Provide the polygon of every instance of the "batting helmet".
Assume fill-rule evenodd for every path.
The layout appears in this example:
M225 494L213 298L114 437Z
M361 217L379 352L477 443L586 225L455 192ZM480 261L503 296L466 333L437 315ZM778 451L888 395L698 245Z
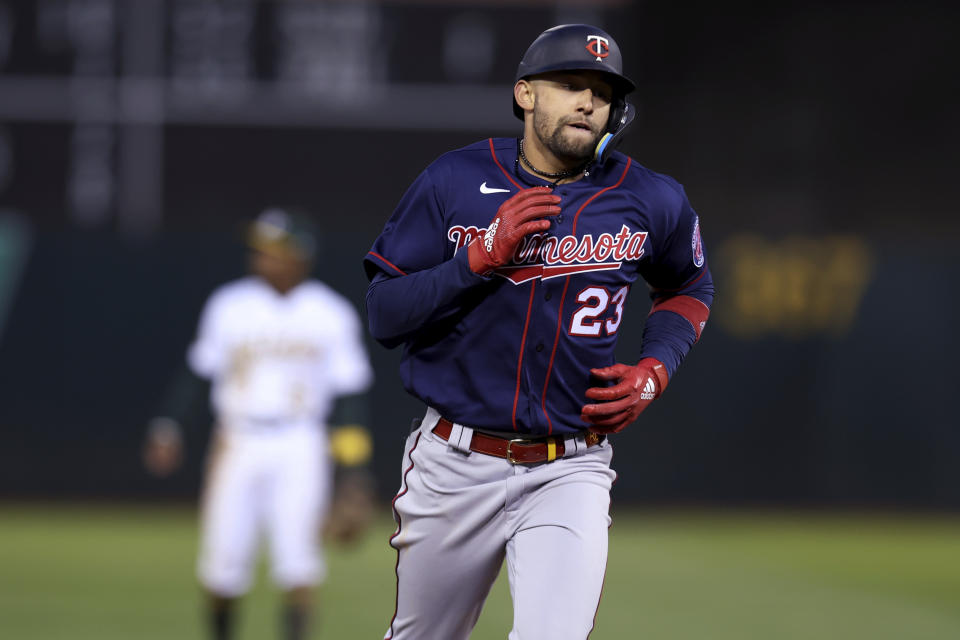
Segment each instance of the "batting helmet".
M540 34L528 48L518 66L515 81L551 71L591 70L601 72L606 75L614 90L615 97L622 100L624 96L635 89L634 83L622 74L622 58L618 45L608 33L594 26L583 24L568 24L553 27ZM514 98L513 110L518 119L523 119L523 111Z

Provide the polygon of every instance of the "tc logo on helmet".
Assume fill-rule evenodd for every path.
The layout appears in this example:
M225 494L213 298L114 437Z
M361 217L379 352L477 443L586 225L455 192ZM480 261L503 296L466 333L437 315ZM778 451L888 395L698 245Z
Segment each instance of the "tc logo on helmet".
M587 37L588 43L585 48L593 55L596 56L596 62L602 62L609 54L609 40L606 38L599 35L588 35Z

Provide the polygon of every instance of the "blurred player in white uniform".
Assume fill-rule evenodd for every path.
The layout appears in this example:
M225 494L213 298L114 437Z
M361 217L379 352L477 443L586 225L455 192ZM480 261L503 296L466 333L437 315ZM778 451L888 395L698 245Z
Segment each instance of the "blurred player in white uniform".
M328 439L327 422L339 397L340 424L361 422L372 374L355 307L326 285L309 277L317 239L306 219L279 209L267 209L250 227L251 275L219 287L210 295L201 315L197 335L186 356L191 374L211 382L210 398L216 421L208 462L202 508L202 528L197 575L209 596L211 632L216 640L232 638L234 601L250 589L261 533L267 537L272 579L285 593L282 626L286 640L305 639L314 586L323 581L325 568L318 540L332 495L334 453L347 465L367 460L371 448L360 427L341 430L333 440ZM152 421L146 448L146 464L161 476L175 469L181 457L180 408ZM183 381L173 395L183 398Z

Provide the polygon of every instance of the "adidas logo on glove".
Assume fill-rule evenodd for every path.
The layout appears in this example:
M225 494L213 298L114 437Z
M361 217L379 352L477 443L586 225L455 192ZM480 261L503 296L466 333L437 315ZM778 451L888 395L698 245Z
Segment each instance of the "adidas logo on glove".
M642 400L653 400L656 396L656 384L652 378L648 378L640 395Z
M493 244L495 235L501 218L497 217L494 221L489 227L484 237L484 246L487 252L491 252L493 248Z

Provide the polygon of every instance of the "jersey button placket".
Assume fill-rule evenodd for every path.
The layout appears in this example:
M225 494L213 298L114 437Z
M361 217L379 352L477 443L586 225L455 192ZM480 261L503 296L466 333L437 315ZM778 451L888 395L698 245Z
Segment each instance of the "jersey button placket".
M564 219L564 212L566 208L567 202L568 190L559 190L555 193L561 197L560 208L561 206L561 211L555 218L556 224L558 225L563 223Z

